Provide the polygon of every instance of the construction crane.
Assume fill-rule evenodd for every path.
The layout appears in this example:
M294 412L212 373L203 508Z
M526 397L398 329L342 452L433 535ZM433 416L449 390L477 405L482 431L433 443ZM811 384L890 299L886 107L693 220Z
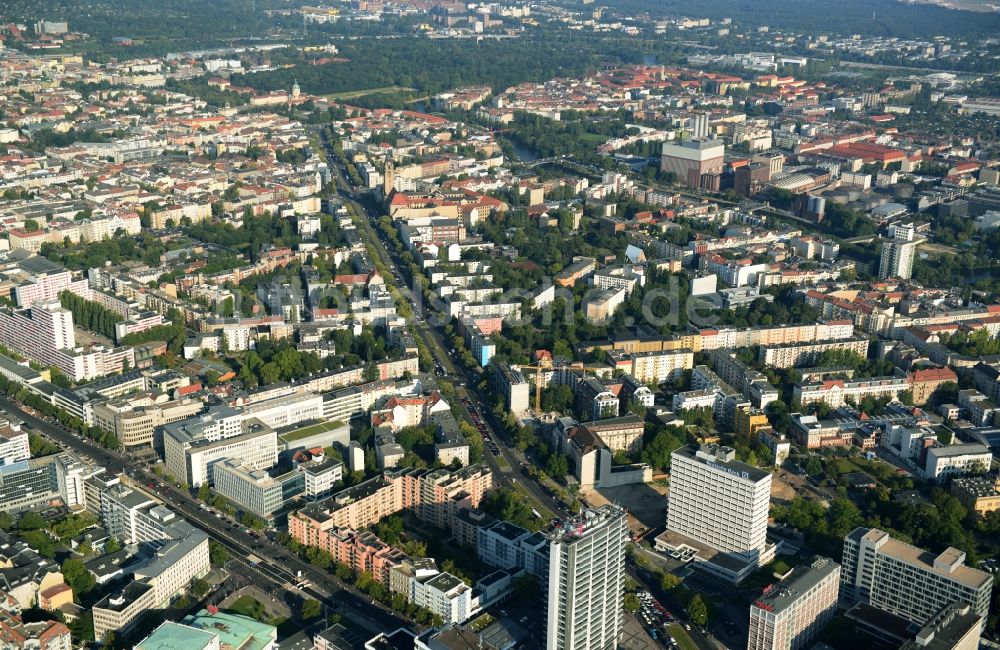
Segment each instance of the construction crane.
M614 369L607 365L593 365L577 364L557 367L553 365L551 361L543 361L532 364L518 364L516 368L520 371L528 370L535 373L535 392L534 409L537 414L541 414L541 403L542 373L546 371L552 371L559 370L583 373L589 371L599 371L605 373L612 373Z

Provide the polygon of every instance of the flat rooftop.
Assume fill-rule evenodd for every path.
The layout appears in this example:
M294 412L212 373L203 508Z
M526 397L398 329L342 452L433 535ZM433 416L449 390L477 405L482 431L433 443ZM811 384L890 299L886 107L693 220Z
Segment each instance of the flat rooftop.
M817 557L810 564L797 567L785 578L765 592L762 596L754 602L754 606L775 612L779 612L791 606L804 594L821 582L839 570L839 565L828 558Z
M166 621L159 626L145 639L135 646L135 650L197 650L208 647L212 642L216 635L213 633L170 621Z
M963 554L958 549L950 548L937 555L931 552L889 537L879 548L879 553L941 577L960 583L972 589L978 589L993 580L990 574L963 564L955 564ZM848 535L858 543L867 536L870 541L875 541L882 535L888 536L888 533L875 529L857 528ZM935 560L940 558L945 562L941 568L935 567ZM953 566L949 572L944 566Z
M673 451L673 456L680 456L710 467L714 467L726 472L754 482L758 482L772 476L768 472L736 460L734 455L728 454L727 448L716 445L690 445Z

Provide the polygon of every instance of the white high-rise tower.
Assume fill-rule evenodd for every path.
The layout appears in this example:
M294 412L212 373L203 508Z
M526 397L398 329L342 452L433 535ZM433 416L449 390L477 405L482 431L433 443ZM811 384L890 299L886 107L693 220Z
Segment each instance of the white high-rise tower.
M698 565L734 582L741 580L772 556L775 549L766 539L770 497L771 473L738 461L732 448L709 444L683 447L673 452L671 462L671 483L668 501L667 531L660 538L677 537L681 539L658 539L657 544L677 549L682 547L693 548L705 562Z
M620 507L602 506L582 513L558 526L548 536L547 625L546 650L614 650L622 633L623 621L623 600L627 535L627 515Z

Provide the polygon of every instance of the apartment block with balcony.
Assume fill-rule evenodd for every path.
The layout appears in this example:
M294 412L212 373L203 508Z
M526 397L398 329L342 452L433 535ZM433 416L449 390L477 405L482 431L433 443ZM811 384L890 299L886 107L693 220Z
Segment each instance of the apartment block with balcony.
M965 552L950 547L938 555L892 538L887 532L868 528L857 528L845 537L841 573L840 600L848 606L862 602L922 626L943 608L957 601L968 602L979 616L985 617L988 610L993 578L989 573L967 566Z

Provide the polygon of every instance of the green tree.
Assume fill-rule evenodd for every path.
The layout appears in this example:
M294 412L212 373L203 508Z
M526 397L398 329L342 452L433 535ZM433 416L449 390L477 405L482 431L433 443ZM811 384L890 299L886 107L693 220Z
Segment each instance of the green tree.
M657 470L664 471L668 469L670 465L671 454L677 449L687 444L687 433L680 427L664 427L653 434L651 439L647 438L641 456L641 460Z
M567 413L571 412L573 406L574 400L572 389L566 385L561 384L548 386L542 390L542 409L546 412L552 412Z
M688 604L687 608L687 612L692 622L701 627L705 626L707 622L709 613L707 605L703 600L700 594L694 594Z
M546 470L549 475L557 479L562 479L569 473L568 460L566 456L562 454L554 454L550 455L546 465Z
M243 513L239 520L243 525L250 529L257 531L263 530L266 526L266 522L262 519L250 513Z
M18 522L18 529L23 532L26 531L33 531L42 529L46 527L46 521L37 513L29 511L22 514Z
M403 532L403 520L398 514L382 519L376 526L376 533L380 539L391 545L397 545Z
M227 563L230 557L230 554L227 548L220 543L214 540L209 540L209 549L210 563L216 567L222 567Z
M641 604L639 597L635 593L629 592L624 593L624 608L626 612L633 614L639 611Z
M68 623L71 633L72 640L76 643L81 643L94 640L94 632L92 614L91 610L85 609L82 615Z
M661 579L661 588L665 591L670 592L680 586L682 582L681 578L671 573L664 573Z
M314 599L305 599L302 603L300 611L300 615L303 620L311 620L318 617L322 614L322 606L320 602Z
M62 570L63 576L66 582L72 589L74 593L74 597L78 599L90 591L95 587L96 581L95 577L86 567L82 560L75 558L69 558L64 561L62 565Z
M211 588L211 585L207 581L202 578L197 578L192 584L192 592L196 597L200 599L207 595Z

